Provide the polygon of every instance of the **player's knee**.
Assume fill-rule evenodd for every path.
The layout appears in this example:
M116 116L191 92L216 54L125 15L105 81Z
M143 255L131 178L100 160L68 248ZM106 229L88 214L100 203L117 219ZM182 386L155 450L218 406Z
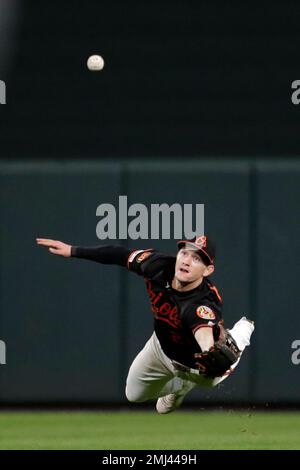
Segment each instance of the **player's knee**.
M142 393L138 390L136 390L128 386L126 386L125 393L126 397L129 402L137 403L146 401L147 399L143 393Z

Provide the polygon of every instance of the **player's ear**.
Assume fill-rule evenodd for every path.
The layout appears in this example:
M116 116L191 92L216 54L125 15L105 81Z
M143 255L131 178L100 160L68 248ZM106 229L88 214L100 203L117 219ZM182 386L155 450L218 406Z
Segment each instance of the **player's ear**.
M211 264L211 265L206 266L205 271L204 269L203 276L205 277L210 276L214 271L215 270L214 265Z

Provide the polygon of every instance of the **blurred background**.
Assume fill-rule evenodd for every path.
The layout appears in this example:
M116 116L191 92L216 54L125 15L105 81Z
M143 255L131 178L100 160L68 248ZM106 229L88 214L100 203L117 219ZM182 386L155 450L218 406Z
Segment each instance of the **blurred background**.
M58 259L35 245L36 236L53 238L77 245L94 245L101 242L96 237L97 208L102 202L118 205L119 195L128 195L128 205L138 202L149 206L153 203L205 204L205 227L216 241L218 250L216 270L213 279L223 296L225 321L228 328L244 314L256 321L256 329L251 347L245 353L236 374L212 391L194 390L185 400L192 405L300 405L300 387L298 357L291 344L300 338L299 264L300 144L300 107L292 103L292 81L300 79L299 38L300 3L265 2L175 1L53 1L47 4L30 0L0 0L0 79L6 82L6 103L0 112L0 339L6 343L6 365L0 365L0 401L1 405L118 405L126 403L124 389L129 365L152 332L152 316L142 279L119 268L75 259ZM172 253L176 253L176 242L172 240L111 241L131 247L154 247ZM102 54L106 65L100 73L90 72L85 64L91 54Z

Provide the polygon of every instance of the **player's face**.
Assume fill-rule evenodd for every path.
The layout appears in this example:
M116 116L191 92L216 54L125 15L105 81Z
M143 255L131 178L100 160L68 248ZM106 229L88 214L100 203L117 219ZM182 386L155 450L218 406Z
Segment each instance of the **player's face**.
M189 250L182 248L178 253L175 268L175 278L182 283L192 283L198 280L202 280L203 277L207 276L212 273L211 267L204 264L201 258L198 253L194 250Z

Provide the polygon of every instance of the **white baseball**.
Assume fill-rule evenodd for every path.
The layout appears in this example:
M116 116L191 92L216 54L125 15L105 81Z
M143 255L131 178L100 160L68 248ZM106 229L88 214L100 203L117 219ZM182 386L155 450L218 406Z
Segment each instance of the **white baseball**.
M102 70L104 66L104 62L103 58L99 55L93 55L89 57L87 61L87 66L90 71L98 71Z

